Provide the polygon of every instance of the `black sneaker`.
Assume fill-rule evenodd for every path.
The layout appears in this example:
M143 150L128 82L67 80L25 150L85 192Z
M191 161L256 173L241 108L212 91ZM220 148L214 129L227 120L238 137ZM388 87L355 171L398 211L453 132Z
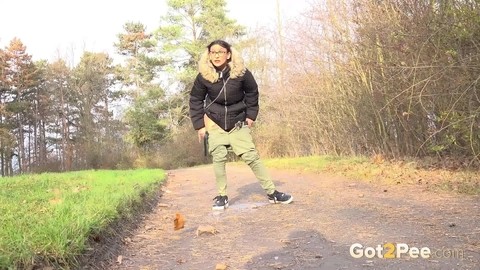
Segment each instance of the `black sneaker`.
M275 189L274 193L268 195L269 202L274 204L279 203L284 204L288 204L292 202L293 200L293 196L280 192L279 192L276 190Z
M221 195L217 196L213 199L214 201L214 203L212 207L213 210L223 210L227 208L228 208L228 196L219 196Z

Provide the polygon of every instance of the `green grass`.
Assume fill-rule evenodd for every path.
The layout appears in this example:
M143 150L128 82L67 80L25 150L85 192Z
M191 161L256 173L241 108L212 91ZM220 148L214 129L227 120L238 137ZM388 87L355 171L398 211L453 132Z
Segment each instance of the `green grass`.
M141 203L144 196L152 193L165 178L165 172L161 170L142 170L106 171L86 171L63 173L48 173L0 179L0 269L21 269L28 268L37 263L53 262L59 265L67 265L73 262L76 256L81 254L87 246L89 237L93 234L102 232L115 220L126 215L131 215L135 205Z

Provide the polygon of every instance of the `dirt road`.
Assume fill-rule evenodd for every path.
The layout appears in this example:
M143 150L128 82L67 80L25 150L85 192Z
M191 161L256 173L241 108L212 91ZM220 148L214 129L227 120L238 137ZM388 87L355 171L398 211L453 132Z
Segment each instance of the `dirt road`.
M138 228L131 237L125 237L124 244L112 260L103 264L102 268L115 269L168 269L202 270L215 269L217 264L223 263L231 270L247 269L252 270L286 269L290 270L325 269L480 269L480 198L476 196L464 196L426 191L420 186L408 186L404 185L384 186L328 176L289 171L271 170L278 190L290 193L294 196L294 203L287 205L270 205L253 174L246 165L228 164L227 168L229 188L230 207L224 211L211 211L212 198L216 195L212 167L208 166L170 171L168 180L163 187L163 194L154 210L142 219ZM384 247L383 254L406 247L398 244L407 244L414 255L402 254L400 258L387 259L376 257L378 246ZM361 244L369 257L353 258L350 253L351 246L356 243ZM177 212L185 216L186 221L184 230L173 231L173 220ZM206 225L215 227L216 232L197 235L197 227ZM430 249L430 258L422 258L419 253L422 248L425 256ZM359 254L362 248L354 248L354 253Z

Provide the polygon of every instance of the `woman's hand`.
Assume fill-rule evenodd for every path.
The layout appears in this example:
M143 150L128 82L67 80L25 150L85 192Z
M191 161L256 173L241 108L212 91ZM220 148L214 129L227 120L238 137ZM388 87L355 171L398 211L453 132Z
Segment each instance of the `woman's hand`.
M200 143L204 141L203 140L205 136L206 132L206 128L204 128L206 127L202 128L197 131L198 137L198 139Z
M251 128L253 126L254 122L255 121L249 118L246 118L246 121L249 128Z

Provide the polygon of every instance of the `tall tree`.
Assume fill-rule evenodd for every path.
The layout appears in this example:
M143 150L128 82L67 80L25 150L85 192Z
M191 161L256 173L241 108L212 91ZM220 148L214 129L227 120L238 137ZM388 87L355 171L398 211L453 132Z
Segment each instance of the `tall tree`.
M26 143L25 139L28 135L31 126L32 106L35 94L35 86L39 84L39 80L36 68L31 57L26 51L26 46L22 43L20 39L14 38L4 52L5 61L6 65L4 70L5 82L7 91L4 92L2 102L5 106L5 112L3 122L10 130L16 138L16 144L15 149L9 156L16 156L18 169L20 173L27 169L28 163L26 149L25 150Z
M164 60L156 55L156 41L152 38L152 34L146 32L146 27L140 23L127 22L124 26L124 32L118 35L118 41L115 45L117 52L125 57L125 64L116 68L119 75L119 80L127 90L128 96L132 102L130 107L125 114L125 121L130 128L128 137L137 146L143 148L147 148L164 136L165 130L165 126L158 122L160 111L158 105L164 97L164 91L158 83L158 76L161 69L165 64Z
M6 152L7 154L9 146L10 143L6 143L10 138L8 129L4 126L5 108L4 100L5 94L8 90L7 79L7 60L6 55L4 50L0 48L0 160L1 164L0 169L2 176L5 176Z
M78 111L78 115L74 121L76 128L75 136L77 150L76 157L81 162L76 165L82 168L98 168L101 163L102 153L103 149L101 143L101 136L109 136L108 131L104 129L109 125L102 126L98 123L108 123L110 116L108 109L108 100L113 82L114 76L113 61L106 53L97 53L85 52L81 59L79 64L73 70L73 86L78 103L77 107Z
M46 120L45 129L48 135L45 139L49 149L52 153L49 157L53 163L59 162L57 169L63 171L68 171L73 169L74 152L73 147L73 141L74 119L76 119L77 113L78 95L75 94L72 81L73 72L66 64L64 60L59 59L47 66L45 73L45 93L39 104L39 109L41 115L45 115Z
M28 135L28 151L27 149L30 171L35 172L43 170L47 161L46 148L46 130L45 130L47 115L45 108L48 108L50 101L46 95L45 80L45 74L48 63L44 60L34 63L37 70L37 75L39 79L39 84L34 87L34 97L31 106L32 107L30 119L31 119L30 128L31 131Z

